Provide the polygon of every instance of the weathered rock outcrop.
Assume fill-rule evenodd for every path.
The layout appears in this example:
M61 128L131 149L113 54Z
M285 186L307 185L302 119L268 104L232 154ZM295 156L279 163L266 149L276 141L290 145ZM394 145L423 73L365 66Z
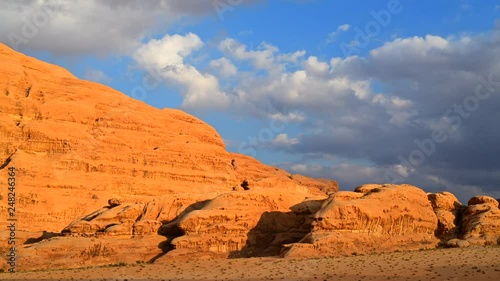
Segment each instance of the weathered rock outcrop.
M499 202L494 198L487 196L478 196L470 199L468 205L463 214L462 223L462 238L471 244L476 245L485 245L500 244L500 215Z
M200 208L205 204L204 198L211 195L181 194L167 196L158 197L147 203L139 202L128 204L124 204L117 206L106 206L80 219L75 220L62 230L62 234L76 236L92 237L115 236L126 236L157 235L159 229L162 225L173 221L184 214ZM216 196L213 192L211 196Z
M449 247L467 247L471 245L483 245L500 244L500 215L499 202L494 198L487 196L478 196L471 198L468 202L468 206L461 205L457 198L452 194L448 192L441 192L443 193L428 194L428 197L438 218L438 227L436 231L436 236L441 239L442 244Z
M446 192L439 193L432 193L428 194L428 198L438 219L438 226L436 230L436 236L443 241L446 241L458 237L460 233L462 214L466 207L462 205L456 197L452 193Z
M289 257L333 255L370 252L371 251L389 251L397 249L413 249L425 247L434 247L437 241L434 235L437 225L437 218L432 209L425 193L420 189L410 185L372 185L356 188L357 192L339 192L332 195L324 202L320 210L315 214L311 232L298 243L288 245L284 256Z
M278 255L281 249L282 244L297 242L309 232L312 215L318 210L322 202L327 197L321 196L314 196L306 190L299 190L295 192L284 192L277 190L262 190L260 191L236 192L220 195L209 202L201 209L188 213L175 224L175 228L181 230L183 235L174 239L172 243L174 250L166 255L165 258L174 257L181 255L186 255L190 256L209 253L216 254L221 257L249 257ZM163 229L166 235L171 226L167 226Z
M16 257L19 262L17 268L19 270L73 268L88 266L107 265L121 263L135 264L137 262L148 262L152 261L163 254L162 246L164 242L165 238L158 235L149 235L125 239L113 237L86 238L84 237L63 237L59 236L43 240L35 244L28 244L23 246L22 250L18 252Z

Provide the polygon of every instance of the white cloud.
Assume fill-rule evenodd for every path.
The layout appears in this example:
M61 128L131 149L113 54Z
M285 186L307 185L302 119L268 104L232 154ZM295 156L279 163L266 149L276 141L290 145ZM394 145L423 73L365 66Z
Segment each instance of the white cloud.
M210 67L218 72L219 72L220 75L224 77L228 77L233 76L237 74L237 68L229 59L225 58L219 58L221 59L212 60L210 63Z
M500 165L484 155L488 151L496 151L500 134L496 134L489 117L499 119L496 109L500 104L499 96L493 96L486 102L481 102L480 111L474 113L474 118L463 119L459 137L451 135L445 145L436 144L436 152L426 158L423 164L417 167L408 167L406 163L401 163L400 156L407 159L418 147L416 143L432 137L433 130L450 126L442 122L458 122L443 119L443 114L455 104L463 102L464 98L473 94L479 82L477 76L488 77L493 73L497 82L500 71L500 38L496 32L483 35L470 35L446 38L430 35L420 37L398 38L373 50L365 57L332 58L329 62L312 56L299 59L290 67L278 59L282 55L277 47L270 48L270 52L262 54L238 42L239 53L235 49L227 54L246 60L256 60L255 55L265 59L267 69L275 69L266 75L254 75L250 70L247 76L241 76L236 91L238 97L234 102L254 111L266 112L257 116L286 121L295 119L303 133L293 138L289 137L289 132L283 132L273 142L273 149L283 149L296 155L318 155L322 161L328 161L322 156L329 155L349 161L363 161L364 165L346 164L312 169L310 164L290 164L285 166L290 170L316 176L332 177L351 187L367 182L386 182L386 172L402 175L407 182L435 191L446 188L462 197L480 193L495 194L496 183L500 178ZM430 173L435 173L450 184L433 182L424 177ZM458 173L462 178L461 185L451 184ZM261 69L255 65L255 71ZM289 109L282 113L282 108Z
M276 120L287 123L292 122L301 122L305 120L305 118L306 118L304 113L295 111L296 112L292 112L282 113L282 112L270 114L269 117L270 118L274 120Z
M222 52L238 60L244 61L247 60L252 62L254 66L258 69L262 69L273 70L275 66L274 61L275 61L274 54L279 51L276 47L265 43L263 43L259 46L259 50L253 51L247 51L246 46L231 38L228 38L220 42L219 47Z
M301 50L293 53L287 54L280 54L277 59L278 61L283 62L288 62L296 64L300 62L298 61L305 56L306 52L307 51Z
M283 133L278 135L271 141L271 145L278 147L288 147L292 145L298 144L298 139L294 138L289 138L289 136L285 133Z
M327 75L330 69L328 63L319 61L317 57L313 56L310 56L303 64L303 66L307 73L308 73L315 76L322 76Z
M177 35L167 35L159 40L154 39L143 45L136 50L133 56L134 60L143 66L156 69L157 68L162 68L167 66L183 64L184 58L190 55L194 51L200 49L203 45L203 43L199 37L193 33L189 33L184 36L176 34Z
M350 29L350 25L348 24L342 24L344 25L340 25L337 30L338 31L343 31L345 32L349 30Z
M329 44L334 42L336 38L337 35L341 32L345 32L349 30L350 29L350 25L348 24L343 24L339 26L338 26L337 30L333 32L331 32L328 36L326 40L326 44Z
M381 47L371 51L371 56L375 59L383 60L391 58L392 59L396 58L408 60L421 59L427 59L431 55L434 50L443 50L450 46L448 40L438 36L428 35L425 38L421 37L414 37L401 39L401 37L391 42L386 43Z
M190 33L185 35L167 35L159 40L152 40L142 46L136 50L133 56L134 60L141 66L146 69L152 69L159 73L167 82L174 83L181 85L184 89L182 93L184 99L182 106L187 109L222 109L228 106L230 100L225 93L221 92L218 79L213 75L209 73L202 73L194 66L183 62L187 56L191 55L193 51L202 47L203 43L197 35Z
M290 53L280 53L279 49L276 46L263 42L257 47L257 50L248 50L246 45L243 44L232 38L226 38L220 42L219 49L227 56L233 58L238 61L247 61L251 63L256 70L265 70L271 73L271 75L282 73L288 63L293 65L297 64L306 53L304 50L300 50Z
M390 123L400 126L408 125L410 120L418 114L417 110L412 108L413 104L412 100L403 99L399 97L395 96L389 97L382 94L378 94L373 97L373 103L382 105L386 109L387 113L391 115Z

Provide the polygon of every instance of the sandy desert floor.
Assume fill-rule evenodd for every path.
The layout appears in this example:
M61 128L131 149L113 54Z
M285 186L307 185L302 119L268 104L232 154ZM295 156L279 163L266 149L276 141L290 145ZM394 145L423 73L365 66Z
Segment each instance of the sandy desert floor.
M344 257L297 259L259 258L203 261L165 261L161 264L142 264L79 269L49 270L0 274L0 280L31 280L40 279L63 280L236 280L416 280L454 280L458 281L469 280L479 281L486 280L500 280L500 247L496 246L488 247L475 247L455 249L443 249L363 255Z

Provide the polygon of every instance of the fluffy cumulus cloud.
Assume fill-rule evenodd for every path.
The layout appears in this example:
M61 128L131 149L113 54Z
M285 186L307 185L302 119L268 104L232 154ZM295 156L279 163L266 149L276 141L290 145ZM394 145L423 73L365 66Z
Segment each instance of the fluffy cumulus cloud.
M159 40L154 39L138 48L134 53L133 58L141 67L159 75L164 78L166 82L177 84L183 88L182 92L184 100L183 105L186 108L195 108L214 109L227 107L228 97L219 89L219 82L217 78L211 74L201 72L194 66L184 61L186 57L190 56L192 52L202 47L203 43L199 37L192 33L184 35L167 35Z
M280 147L284 147L293 145L298 143L298 140L295 138L291 138L285 133L283 133L278 135L271 141L272 146L273 145L275 145Z
M226 77L233 76L237 74L237 69L236 67L229 59L225 58L219 58L221 59L212 60L210 63L210 67L219 73L221 76Z

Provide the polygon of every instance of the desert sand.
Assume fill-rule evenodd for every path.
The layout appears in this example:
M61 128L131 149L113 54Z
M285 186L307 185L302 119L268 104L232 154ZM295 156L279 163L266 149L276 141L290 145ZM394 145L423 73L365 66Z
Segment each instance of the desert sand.
M331 257L298 259L256 258L202 261L171 261L160 264L113 265L95 268L52 270L45 270L29 272L7 273L0 274L0 279L9 280L27 280L40 279L63 280L191 280L347 280L408 280L413 281L422 280L454 280L458 281L473 280L500 280L500 247L496 246L484 247L455 248L359 255L340 257Z

